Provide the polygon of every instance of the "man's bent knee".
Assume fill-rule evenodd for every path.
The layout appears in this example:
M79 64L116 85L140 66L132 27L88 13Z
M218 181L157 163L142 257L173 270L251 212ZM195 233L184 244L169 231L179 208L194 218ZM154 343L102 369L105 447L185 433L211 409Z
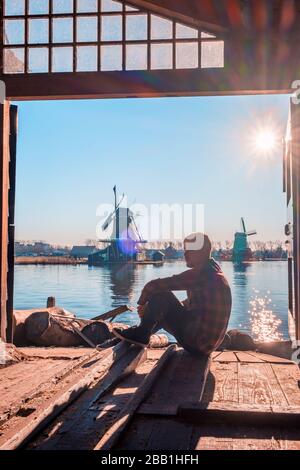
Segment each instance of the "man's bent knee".
M159 302L159 303L168 301L176 299L175 295L170 291L161 291L163 292L156 293L150 296L149 303L155 303Z

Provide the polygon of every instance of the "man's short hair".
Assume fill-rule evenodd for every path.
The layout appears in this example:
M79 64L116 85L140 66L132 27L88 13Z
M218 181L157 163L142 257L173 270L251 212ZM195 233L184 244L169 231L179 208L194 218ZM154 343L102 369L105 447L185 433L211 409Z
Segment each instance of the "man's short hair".
M199 232L197 233L193 233L188 236L184 239L184 246L186 250L191 251L202 251L210 256L212 248L211 242L208 236L205 234Z

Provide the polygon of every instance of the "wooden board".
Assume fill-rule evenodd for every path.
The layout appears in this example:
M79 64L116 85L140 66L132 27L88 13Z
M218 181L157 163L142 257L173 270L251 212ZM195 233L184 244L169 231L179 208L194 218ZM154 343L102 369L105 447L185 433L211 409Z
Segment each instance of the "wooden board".
M215 358L215 361L220 362L237 362L238 360L237 355L232 351L226 351L224 352L223 352Z
M147 358L145 362L140 363L134 373L125 378L116 388L102 396L103 384L97 382L51 424L37 439L33 440L29 446L30 449L52 450L93 449L99 440L99 436L103 435L115 419L118 414L135 392L145 377L152 369L158 360L151 357L153 351L147 349Z
M264 362L270 363L287 364L294 364L294 362L290 360L280 357L262 353L254 352L256 353L249 352L250 355L263 361Z
M200 424L207 423L238 425L257 426L295 427L300 428L300 407L261 405L232 404L224 407L224 404L216 403L186 403L181 405L178 410L177 418L187 422L191 422Z
M272 369L270 364L264 363L260 364L238 363L238 377L239 399L239 403L258 404L270 404L287 405L287 401L280 385Z
M90 348L82 347L72 347L68 348L58 347L18 347L19 351L24 354L30 359L42 358L49 359L49 358L58 360L60 359L73 360L89 354L94 351Z
M299 367L295 365L287 365L271 364L272 370L284 394L286 400L289 405L295 406L300 405L300 374Z
M188 399L197 401L201 400L210 366L210 358L206 357L202 358L196 358L190 355L181 349L177 351L171 360L159 381L154 386L150 396L145 400L145 404L155 406L168 403L169 406L177 406L180 402Z
M259 358L256 353L251 354L247 352L243 352L237 351L236 354L237 357L239 362L254 363L261 363L265 362L265 361Z
M117 443L126 428L133 417L135 412L140 405L146 398L158 377L169 360L175 354L176 346L172 345L168 347L155 366L143 381L141 385L121 411L116 420L111 427L101 438L94 448L96 450L111 450Z
M206 402L212 401L228 403L226 402L238 403L239 399L238 380L238 362L226 363L213 362L211 365L203 395L202 400Z
M242 426L236 426L208 424L208 425L195 426L191 441L191 449L200 450L290 450L300 450L299 430L294 430L274 429L273 427L261 426L252 427Z

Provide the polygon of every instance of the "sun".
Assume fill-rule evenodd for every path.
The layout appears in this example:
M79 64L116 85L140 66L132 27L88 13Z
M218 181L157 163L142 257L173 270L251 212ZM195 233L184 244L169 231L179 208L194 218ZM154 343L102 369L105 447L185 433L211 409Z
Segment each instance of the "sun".
M278 161L279 158L282 151L282 139L283 133L282 124L278 115L272 110L267 111L269 112L262 114L255 111L249 118L248 115L242 130L239 135L239 141L241 144L241 153L247 162L249 174L264 167L268 167Z
M256 148L257 151L263 153L269 153L275 150L277 146L277 143L278 139L275 130L271 129L262 129L258 131L257 132L257 133L254 137L254 144Z
M273 160L278 157L278 151L280 150L281 134L282 134L281 129L278 123L270 118L270 119L264 121L257 119L255 124L248 130L248 139L247 137L251 157L253 161L269 162Z

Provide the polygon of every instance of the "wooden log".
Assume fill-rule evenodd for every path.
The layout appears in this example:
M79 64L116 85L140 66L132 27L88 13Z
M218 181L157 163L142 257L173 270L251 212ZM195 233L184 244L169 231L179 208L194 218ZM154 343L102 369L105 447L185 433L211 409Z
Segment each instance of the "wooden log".
M36 312L28 317L25 321L25 327L26 337L29 344L40 346L62 346L60 347L78 346L83 343L82 338L75 334L73 327L70 323L70 318L62 318L60 319L51 314L48 310L43 310L45 311ZM80 326L80 321L76 319L78 326Z
M72 323L71 324L74 332L75 331L78 335L78 336L82 338L84 342L90 346L91 347L96 349L97 347L97 345L92 342L83 332Z
M207 423L252 426L276 426L283 427L290 426L295 427L300 427L300 407L286 406L241 404L209 402L211 403L187 403L179 405L177 415L180 419L198 424Z
M152 349L164 348L168 346L169 345L169 341L168 337L164 334L153 334L152 336L151 334L149 345L148 347Z
M130 307L124 306L118 307L118 308L90 320L75 317L75 315L61 308L55 307L56 306L42 309L20 310L14 310L14 343L18 346L26 346L30 345L47 346L50 344L44 344L44 342L37 344L33 341L26 338L26 331L25 322L31 315L36 314L46 318L48 313L53 318L60 319L67 322L67 326L74 318L78 324L78 328L81 330L88 325L92 324L99 319L111 318L128 310ZM114 324L102 322L103 327L97 325L90 327L91 330L96 330L100 336L97 341L90 338L93 344L100 344L105 341L109 340L111 336L110 332ZM83 338L79 338L79 334L72 335L72 328L69 328L72 336L68 340L66 344L57 344L54 338L58 338L61 336L61 332L56 332L52 338L54 342L53 345L59 347L59 346L66 347L77 346L88 343ZM38 322L37 317L33 317L28 321ZM119 324L116 326L126 328L126 325ZM32 337L33 330L30 326L30 334ZM88 336L89 327L86 332L82 332ZM92 331L92 336L94 336L96 332ZM99 333L101 327L103 331Z
M30 439L44 428L60 414L63 410L88 389L91 384L99 374L104 375L110 368L114 362L119 360L129 351L130 344L120 343L113 348L107 350L103 353L99 362L92 366L92 370L84 375L81 380L76 379L71 385L69 384L61 391L35 411L27 417L22 418L24 421L23 427L17 426L10 431L0 436L0 450L14 450L26 444Z
M26 329L25 325L27 318L34 314L38 314L41 312L46 312L54 316L54 315L65 319L70 318L74 318L74 315L64 309L57 307L53 307L48 309L47 308L26 310L14 310L13 315L14 313L14 333L13 331L14 339L14 344L18 346L26 346L31 344L26 337Z
M90 341L96 345L99 345L108 340L111 338L111 333L108 324L103 321L95 321L91 323L86 325L81 331Z
M255 342L256 347L257 351L264 354L268 354L279 357L289 359L291 358L293 351L292 342L290 341L275 341L273 342L268 342L270 343L262 342Z
M93 450L110 450L115 446L121 435L132 419L135 412L143 401L144 401L158 377L164 367L176 350L176 345L170 345L159 360L156 365L146 377L139 388L137 390L121 411L116 421L108 431L103 436Z
M102 321L92 321L52 312L52 308L47 310L36 312L28 317L25 321L25 328L27 343L39 346L51 346L66 347L83 345L87 345L94 348L98 345L106 341L111 338L111 333L108 324Z

